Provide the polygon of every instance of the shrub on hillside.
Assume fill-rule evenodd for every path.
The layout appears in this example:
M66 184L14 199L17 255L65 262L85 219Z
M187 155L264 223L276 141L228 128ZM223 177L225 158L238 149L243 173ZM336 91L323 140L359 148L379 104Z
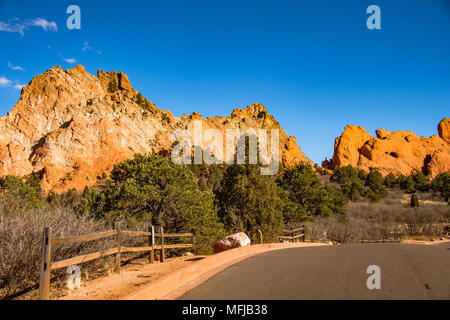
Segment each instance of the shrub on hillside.
M371 169L366 178L365 183L365 184L373 194L375 194L380 198L384 198L388 195L387 191L383 185L383 178L381 174L378 170L374 169Z
M367 198L371 199L369 200L373 202L378 202L380 200L380 196L379 194L374 192L371 190L370 189L367 193Z
M300 164L290 169L285 170L282 176L278 181L280 186L288 193L290 201L297 207L296 211L306 215L300 218L304 220L313 218L317 216L327 217L328 216L338 216L345 217L345 206L348 201L342 192L330 186L323 186L321 181L309 165Z
M417 195L416 194L412 194L411 197L411 204L410 202L411 207L418 207L419 205L419 200Z
M23 205L29 208L38 208L42 206L43 202L41 196L41 190L39 180L37 176L33 175L28 175L23 177L9 176L0 177L0 194L4 194L9 193L14 195L21 200L19 205ZM18 205L19 203L18 201L13 201L10 205Z
M223 179L225 168L222 166L214 164L210 165L202 164L191 164L187 166L193 172L197 180L200 190L204 191L208 191L214 194L218 190Z
M425 192L429 191L430 187L430 185L427 178L423 173L419 171L416 171L411 174L411 175L414 181L415 186L416 190L423 191L421 192Z
M399 185L402 190L405 190L406 193L413 193L417 191L417 188L414 180L412 176L403 176L403 175L399 177Z
M365 181L367 177L367 172L361 169L359 169L358 172L358 177L361 181Z
M431 185L431 189L435 192L440 194L445 200L445 201L449 201L450 199L450 173L446 172L440 174L436 176Z
M255 238L258 228L262 232L265 240L270 241L276 241L281 232L283 224L283 212L285 208L285 204L283 201L283 190L277 186L273 177L260 174L259 166L255 165L232 165L227 167L220 187L216 194L219 209L218 213L226 228L230 232L246 232L251 238Z
M417 191L427 192L430 188L430 185L426 176L421 172L416 170L416 171L412 172L409 176L401 175L398 179L398 183L401 189L408 193L413 193Z
M115 165L110 174L110 178L97 187L85 191L78 207L78 213L91 215L99 219L114 220L121 219L129 225L143 223L150 223L156 226L162 226L168 232L192 232L196 235L199 252L209 252L213 243L223 236L223 227L218 218L213 195L207 192L202 192L198 187L193 173L186 166L174 164L170 159L154 154L147 156L137 154L134 158Z
M336 182L340 184L342 193L351 201L357 201L366 196L366 191L363 184L363 180L360 179L360 176L366 176L365 173L362 173L352 166L348 165L343 167L337 168L331 178L331 181Z
M59 194L52 191L48 193L47 198L47 202L52 205L66 207L73 208L77 206L79 202L80 198L80 196L74 187L73 189L69 189L68 191Z
M389 173L385 178L384 181L384 185L389 188L391 188L397 185L398 181L397 179L393 173Z

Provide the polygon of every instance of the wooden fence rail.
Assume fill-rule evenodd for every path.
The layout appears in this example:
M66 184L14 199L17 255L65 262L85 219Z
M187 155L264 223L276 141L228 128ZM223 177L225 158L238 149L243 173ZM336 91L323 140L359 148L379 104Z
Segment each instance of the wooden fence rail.
M346 239L341 239L333 236L328 233L326 233L326 241L331 241L337 243L357 242L362 243L397 243L401 242L401 238L378 239L368 239L370 240L362 239L358 240Z
M401 242L401 239L380 239L366 240L362 239L364 240L359 240L360 243L397 243Z
M301 238L304 243L305 241L305 236L306 232L305 229L305 225L302 225L304 226L295 229L289 230L283 230L281 231L285 234L290 234L289 236L287 235L283 235L279 237L281 241L284 240L291 240L295 242L300 240L299 239ZM299 234L295 234L299 232L302 232Z
M52 238L51 229L47 227L43 229L42 252L40 269L39 300L48 300L50 291L50 274L52 270L63 268L73 265L90 261L115 254L116 256L116 272L121 273L121 253L134 252L149 252L149 263L154 263L154 255L156 250L160 250L160 262L165 262L165 249L195 248L195 236L191 233L164 233L163 227L160 227L160 232L156 234L154 226L149 226L148 231L133 231L121 230L120 223L115 223L114 230L107 231L85 235L71 237L57 238ZM102 251L82 255L59 261L52 262L51 255L53 246L58 245L92 241L110 237L115 237L115 247ZM148 241L149 245L144 247L121 247L121 241L122 237L148 237ZM165 238L190 238L192 243L184 244L165 244ZM157 237L159 240L159 246L154 242Z

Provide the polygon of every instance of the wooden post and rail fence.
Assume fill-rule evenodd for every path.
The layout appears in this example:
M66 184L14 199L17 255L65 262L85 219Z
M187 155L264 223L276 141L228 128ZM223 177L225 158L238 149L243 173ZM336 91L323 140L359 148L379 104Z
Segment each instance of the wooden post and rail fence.
M195 248L195 236L191 233L165 233L162 226L157 234L153 226L149 226L148 231L131 231L121 230L120 223L115 223L113 230L90 234L71 237L57 238L52 237L51 228L46 227L43 231L42 250L40 272L39 295L39 299L44 300L48 300L50 291L50 279L51 271L69 266L94 260L115 254L116 256L116 266L115 268L117 273L121 273L121 253L134 252L149 252L149 263L154 263L154 255L156 250L160 250L160 262L165 262L165 249ZM102 251L82 255L59 261L53 262L51 256L52 248L57 245L74 243L79 242L86 242L106 238L115 236L115 247ZM123 236L134 237L148 237L148 246L138 247L127 247L121 246L121 239ZM165 244L164 238L190 238L192 243L184 244ZM159 244L154 243L156 239L159 239Z
M356 240L358 243L397 243L401 242L401 239L399 238L392 238L388 239L370 239L368 240L364 239ZM327 241L331 241L335 243L341 243L339 244L350 242L354 242L355 240L351 240L349 241L344 239L344 240L333 236L328 233L326 233L326 239Z
M282 241L284 240L296 242L300 241L300 238L304 243L305 241L305 233L306 235L305 225L302 225L302 227L290 230L285 230L281 231L286 235L283 235L278 238Z

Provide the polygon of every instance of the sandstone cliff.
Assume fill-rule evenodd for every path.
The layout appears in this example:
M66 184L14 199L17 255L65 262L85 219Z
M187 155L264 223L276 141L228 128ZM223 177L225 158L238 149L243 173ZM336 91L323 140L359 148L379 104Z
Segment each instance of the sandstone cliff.
M384 176L389 173L409 175L412 170L419 170L433 177L442 172L450 171L450 153L449 118L445 118L439 123L438 130L440 136L420 137L409 131L396 131L391 133L387 130L382 129L376 130L376 137L372 137L363 127L350 125L346 126L341 136L336 138L334 148L334 152L332 164L336 166L341 166L350 165L368 171L371 167L379 169Z
M443 118L438 125L438 132L440 137L445 141L450 144L450 118Z
M158 152L170 150L172 145L171 135L174 130L182 128L192 129L193 120L200 120L205 128L211 128L223 131L230 128L280 129L280 160L284 166L289 167L301 162L312 163L301 151L294 137L287 135L274 118L261 104L254 104L243 109L235 109L229 117L204 118L200 114L184 115L180 118L173 116L169 111L161 110L133 89L126 75L120 72L106 72L98 71L97 77L88 73L80 65L68 71L56 66L37 76L23 89L19 101L7 115L0 118L0 175L16 175L21 176L32 173L40 173L43 190L60 192L72 188L80 190L95 183L98 175L111 169L112 165L131 157L136 153L148 154L153 151Z

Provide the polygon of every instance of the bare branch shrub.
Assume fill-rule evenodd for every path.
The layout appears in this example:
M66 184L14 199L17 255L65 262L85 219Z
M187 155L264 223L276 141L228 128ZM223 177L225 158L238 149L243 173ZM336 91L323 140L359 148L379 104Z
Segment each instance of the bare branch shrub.
M318 218L313 222L308 223L308 238L314 241L334 240L341 243L358 242L361 240L377 240L398 239L408 237L424 236L426 237L441 236L445 234L445 228L449 226L450 208L446 205L423 205L416 208L412 208L393 199L388 198L376 203L367 202L363 201L349 204L348 209L348 218L345 222L330 218Z
M79 217L74 214L71 209L46 205L36 209L32 209L17 199L17 195L3 193L0 197L0 297L8 297L38 283L41 254L41 245L43 228L47 226L52 228L52 237L63 237L94 233L112 229L110 224L90 219L86 217ZM75 243L55 246L52 251L52 261L58 261L79 255L102 250L113 247L112 237L95 241Z

